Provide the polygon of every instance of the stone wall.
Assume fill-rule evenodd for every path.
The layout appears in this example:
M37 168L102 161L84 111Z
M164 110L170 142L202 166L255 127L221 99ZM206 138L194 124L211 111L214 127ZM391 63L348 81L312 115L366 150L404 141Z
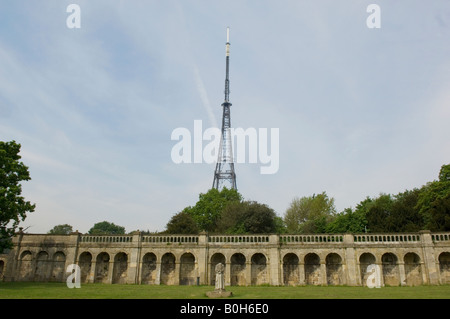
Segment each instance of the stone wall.
M13 239L14 247L6 254L0 255L0 281L49 281L64 282L69 274L65 271L68 265L76 263L80 266L82 283L191 285L202 284L214 285L214 266L222 262L225 266L225 285L336 285L365 286L372 275L371 265L379 267L381 285L394 285L450 284L450 233L432 233L424 231L418 233L404 234L389 234L281 235L205 235L192 236L160 235L150 236L138 234L132 235L98 236L75 233L68 235L17 234Z

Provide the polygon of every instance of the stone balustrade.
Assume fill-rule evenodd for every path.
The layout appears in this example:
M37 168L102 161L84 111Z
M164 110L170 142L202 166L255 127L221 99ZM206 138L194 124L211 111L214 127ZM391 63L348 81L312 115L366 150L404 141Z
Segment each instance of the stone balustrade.
M13 239L13 248L6 254L0 255L1 280L28 281L63 281L67 275L64 271L70 263L80 265L82 282L185 285L183 284L214 284L214 266L219 263L225 264L225 285L257 285L261 284L280 285L365 285L370 275L369 266L379 267L381 276L380 283L388 285L450 284L450 232L436 232L422 231L417 233L311 234L264 234L226 235L222 234L176 235L169 234L147 235L139 233L124 235L92 235L76 233L65 235L31 234L19 233Z

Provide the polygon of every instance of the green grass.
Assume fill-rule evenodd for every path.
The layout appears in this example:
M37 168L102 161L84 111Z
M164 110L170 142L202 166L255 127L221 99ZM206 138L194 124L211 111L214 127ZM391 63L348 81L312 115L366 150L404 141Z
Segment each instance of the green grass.
M206 298L206 292L215 289L211 286L168 286L134 285L86 284L82 284L80 288L68 289L65 283L4 282L0 282L0 299L77 299L81 298L86 299L190 299ZM234 292L232 299L323 299L367 299L450 299L450 285L441 285L439 286L395 287L371 288L363 287L329 286L271 287L272 286L227 287L227 290Z

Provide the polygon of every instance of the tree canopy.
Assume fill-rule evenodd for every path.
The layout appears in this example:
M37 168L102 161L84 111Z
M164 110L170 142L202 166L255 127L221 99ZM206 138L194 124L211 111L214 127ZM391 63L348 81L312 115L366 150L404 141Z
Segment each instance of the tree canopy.
M294 198L285 214L284 219L288 233L322 233L326 231L325 227L333 218L336 213L336 210L334 204L334 198L329 198L325 191L320 194L298 198Z
M276 214L274 210L266 205L253 201L245 201L241 202L233 202L226 206L222 212L217 224L216 232L230 234L250 234L273 233L277 231Z
M220 191L214 188L205 193L199 195L199 199L195 206L186 208L172 217L166 226L166 233L191 234L195 234L204 231L211 233L245 234L258 233L266 233L281 232L283 227L281 219L276 215L275 211L266 205L253 201L244 201L242 196L237 190L224 188Z
M442 165L437 180L428 183L420 188L415 188L411 190L406 190L395 195L382 193L378 196L373 198L367 197L354 208L347 208L335 215L334 198L329 199L325 192L321 194L307 197L295 198L285 213L284 220L288 233L351 233L374 232L416 232L423 229L434 231L450 231L450 165Z
M89 234L96 235L121 235L125 234L125 227L120 226L116 225L113 223L105 221L94 224L94 225L88 232Z
M242 195L235 189L229 189L225 187L220 191L214 188L205 193L200 193L198 202L192 207L187 207L183 210L191 215L193 219L196 223L200 231L214 231L217 221L221 215L222 211L229 203L242 201Z
M57 225L53 227L49 232L48 230L48 234L61 235L65 235L69 234L73 232L73 228L71 225L67 224L60 224L62 225Z
M20 222L25 220L28 213L34 212L36 204L32 204L21 195L22 189L21 182L31 180L28 168L24 163L20 161L21 157L19 153L22 146L14 141L8 142L0 141L0 252L11 246L10 238L13 236Z
M199 234L199 229L191 214L184 210L176 214L171 218L166 227L166 233L173 234Z

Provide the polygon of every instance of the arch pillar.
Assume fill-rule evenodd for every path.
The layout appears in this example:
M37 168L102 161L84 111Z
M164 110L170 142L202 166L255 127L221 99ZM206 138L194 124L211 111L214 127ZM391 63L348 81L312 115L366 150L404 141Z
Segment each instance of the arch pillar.
M420 265L422 276L422 277L423 284L428 284L429 282L427 274L426 267L425 263L421 259ZM435 269L439 269L438 267Z
M381 259L380 258L378 262L376 262L376 266L378 267L379 273L380 286L383 287L385 286L385 282L383 273L384 269L383 271L383 265L381 261Z
M246 264L245 273L245 285L247 286L251 285L252 279L251 274L252 276L252 268L251 257L249 258L246 257L246 259L245 266Z
M225 286L231 286L231 262L228 260L226 260L225 271Z
M115 256L114 254L114 258L110 256L109 264L108 269L107 283L110 284L114 283L113 282L114 264L114 260Z
M320 284L326 286L327 284L327 276L326 265L326 261L321 258L320 263Z
M306 284L305 277L305 264L303 260L304 259L299 258L299 270L298 268L299 274L299 280L298 284L300 285L304 285Z
M156 285L160 285L161 283L161 258L157 258L156 261L156 276L155 283Z
M174 285L179 285L180 283L180 267L181 265L180 258L176 258L175 261L175 272L174 277L175 275L174 281Z
M400 284L402 286L406 286L406 279L405 264L403 260L399 260L398 263L399 268Z

